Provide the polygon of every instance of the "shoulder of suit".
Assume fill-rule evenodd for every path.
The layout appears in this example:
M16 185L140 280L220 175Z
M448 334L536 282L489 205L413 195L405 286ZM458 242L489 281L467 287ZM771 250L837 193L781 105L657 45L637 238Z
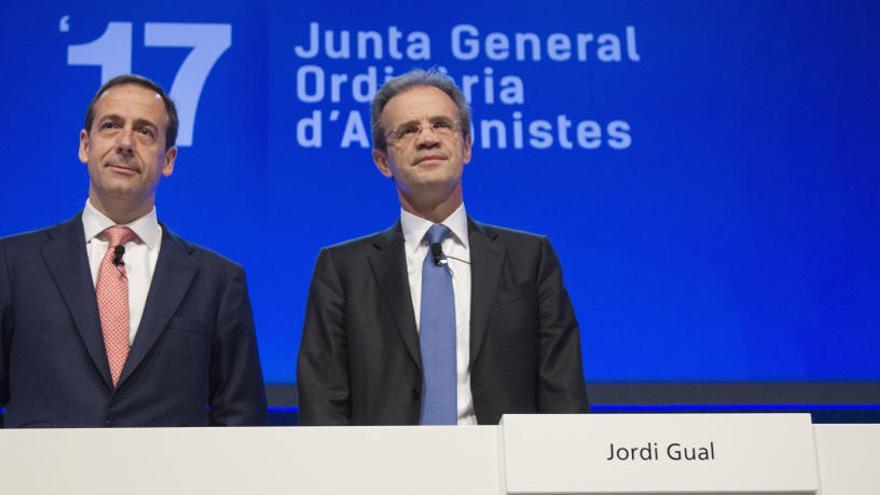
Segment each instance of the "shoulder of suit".
M224 268L230 270L238 270L243 271L243 267L238 263L215 251L187 240L168 229L166 225L162 224L163 234L163 242L161 250L172 245L176 245L201 263L205 263L220 268Z
M45 228L43 229L9 235L10 236L0 237L0 242L5 248L9 249L17 247L31 245L35 243L39 244L45 242L48 231L52 228Z
M402 242L403 237L398 223L389 228L384 230L348 240L322 248L323 252L344 253L355 252L366 249L374 249L379 248L393 242L398 239Z
M79 229L79 234L84 235L79 213L74 218L66 220L55 225L34 230L15 234L3 237L0 237L0 244L6 250L29 249L41 246L53 238L61 236L69 229Z
M471 220L472 226L471 232L476 231L476 233L486 235L491 241L506 243L533 243L537 244L548 241L546 236L525 231L487 224Z

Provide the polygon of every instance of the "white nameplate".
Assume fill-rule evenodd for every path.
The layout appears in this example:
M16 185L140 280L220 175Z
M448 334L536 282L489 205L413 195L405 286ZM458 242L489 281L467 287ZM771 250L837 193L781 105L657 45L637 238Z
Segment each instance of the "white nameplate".
M880 424L826 424L814 426L820 474L822 495L880 495L880 468Z
M687 414L599 415L506 415L501 420L501 432L504 480L508 494L721 494L816 494L818 489L815 443L809 414Z

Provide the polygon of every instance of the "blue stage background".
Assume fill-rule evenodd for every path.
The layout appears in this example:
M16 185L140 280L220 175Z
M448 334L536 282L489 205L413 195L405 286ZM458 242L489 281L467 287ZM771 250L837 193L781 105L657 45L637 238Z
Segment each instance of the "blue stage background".
M547 234L557 249L582 329L586 378L589 382L880 382L880 308L877 285L880 274L880 182L877 117L880 113L880 43L875 33L880 7L869 1L480 2L428 4L388 1L377 7L350 1L293 3L236 0L227 2L78 3L54 1L4 2L0 8L0 92L2 96L0 236L39 228L73 216L87 199L87 174L75 156L85 108L100 83L123 69L150 76L178 96L192 138L183 137L175 174L159 185L158 216L176 233L234 259L246 267L267 382L292 383L312 265L320 247L386 228L399 213L393 184L375 171L369 152L369 95L386 77L416 67L440 66L471 91L475 140L473 160L466 168L464 187L468 213L477 220Z

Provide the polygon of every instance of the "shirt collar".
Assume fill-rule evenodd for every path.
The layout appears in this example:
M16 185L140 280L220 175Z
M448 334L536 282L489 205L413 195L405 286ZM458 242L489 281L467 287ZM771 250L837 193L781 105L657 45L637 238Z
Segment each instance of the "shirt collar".
M162 231L157 219L157 211L154 205L150 212L134 221L124 225L132 230L137 236L137 238L144 242L151 250L157 247L161 238ZM82 217L86 240L90 240L101 234L104 230L117 224L111 219L102 213L92 205L90 200L87 199L83 212Z
M428 230L433 224L433 222L401 209L401 227L403 232L405 243L410 250L414 250L423 240ZM468 233L467 216L463 202L457 209L444 220L441 223L449 228L452 232L455 239L467 249L469 245L467 231Z

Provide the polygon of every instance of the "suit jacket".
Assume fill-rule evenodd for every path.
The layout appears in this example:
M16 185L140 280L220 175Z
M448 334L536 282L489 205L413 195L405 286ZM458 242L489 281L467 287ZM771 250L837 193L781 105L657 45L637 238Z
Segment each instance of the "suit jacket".
M301 425L419 424L422 372L419 342L407 272L402 231L399 222L393 228L377 234L323 249L317 259L307 307L297 371ZM557 257L545 237L475 223L469 218L468 229L472 282L470 335L470 374L475 413L479 424L497 424L503 413L567 413L586 412L588 405L584 386L578 325L563 282Z
M179 426L224 425L258 425L267 423L266 401L244 272L241 267L211 252L188 243L163 227L163 240L138 331L116 388L112 385L86 249L81 214L71 220L41 231L0 239L0 406L6 404L5 427Z

